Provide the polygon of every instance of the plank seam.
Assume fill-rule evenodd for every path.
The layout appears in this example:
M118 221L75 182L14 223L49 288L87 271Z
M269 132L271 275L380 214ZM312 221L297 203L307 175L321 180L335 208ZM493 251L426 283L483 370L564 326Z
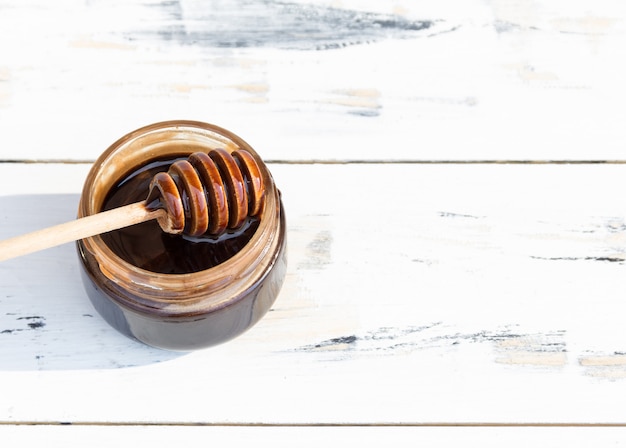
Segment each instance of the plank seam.
M150 426L177 427L266 427L270 428L293 427L297 428L314 427L344 427L348 428L365 427L407 427L426 428L449 427L478 428L568 428L626 428L626 422L620 423L601 422L581 423L549 422L508 423L500 422L442 422L420 423L293 423L239 423L217 422L143 422L139 421L125 422L105 421L101 422L93 421L68 422L60 421L6 421L0 421L0 426L87 426L134 427Z

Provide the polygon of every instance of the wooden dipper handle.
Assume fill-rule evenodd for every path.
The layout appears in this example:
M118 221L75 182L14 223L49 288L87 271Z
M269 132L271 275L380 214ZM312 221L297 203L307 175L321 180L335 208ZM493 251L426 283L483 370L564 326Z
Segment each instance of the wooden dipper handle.
M0 242L0 262L59 245L143 222L154 219L166 214L165 210L161 209L151 210L147 208L145 202L142 201L79 219L11 238Z
M265 189L261 168L252 155L244 150L229 152L223 149L216 149L207 153L198 152L190 155L188 159L175 161L166 172L158 173L151 181L149 194L146 200L103 212L6 240L0 242L0 261L6 260L73 241L155 219L165 232L175 234L183 233L190 236L208 234L217 236L229 229L239 228L248 216L256 216L262 212L265 194Z

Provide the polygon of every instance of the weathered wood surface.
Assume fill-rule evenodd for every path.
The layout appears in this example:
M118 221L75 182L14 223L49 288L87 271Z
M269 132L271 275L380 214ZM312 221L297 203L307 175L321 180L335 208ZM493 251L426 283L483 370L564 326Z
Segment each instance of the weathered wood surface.
M625 432L624 428L513 428L491 427L487 428L377 427L243 427L155 426L34 426L0 427L0 440L9 440L25 447L45 442L45 446L51 448L65 448L69 446L82 446L86 443L95 448L108 447L121 443L125 445L144 445L161 447L206 444L227 444L232 446L269 445L277 448L297 446L307 448L331 443L335 445L349 445L358 441L360 446L373 447L390 444L396 447L413 447L417 444L424 444L431 447L470 446L479 446L487 448L507 446L512 448L538 446L549 448L602 446L623 447Z
M4 0L0 2L0 123L0 159L92 159L125 132L156 121L183 117L212 122L236 131L272 160L380 160L623 159L626 136L626 94L622 86L625 76L626 7L620 2L567 0L536 2L525 0L415 1L298 0L289 2L232 0L124 1L95 1L71 0L22 2Z
M120 422L245 424L330 424L547 423L570 424L625 423L622 406L626 385L626 338L623 330L625 241L624 207L615 193L626 189L623 165L373 164L324 165L274 164L269 166L283 192L289 219L289 269L286 283L273 310L253 330L225 345L185 355L150 349L119 336L100 319L84 296L73 246L69 245L1 264L0 327L0 422ZM72 218L77 197L76 188L89 165L2 164L1 168L2 236ZM60 177L64 182L9 194L16 182L36 175L42 178ZM320 177L335 180L320 184Z
M623 326L626 252L625 100L626 8L617 2L527 1L268 1L14 1L0 1L0 239L73 219L82 183L91 163L107 146L130 130L156 121L179 118L207 121L227 127L249 141L267 161L283 194L289 222L289 268L286 283L272 311L248 333L225 345L185 355L141 346L117 334L95 312L83 293L73 245L66 245L0 264L0 440L46 440L48 446L68 446L90 436L103 446L116 435L169 447L173 441L270 439L280 446L297 439L312 446L321 440L358 438L372 444L410 439L436 446L468 441L515 446L564 442L572 446L624 441L623 429L600 425L626 425L626 333ZM351 427L319 428L314 425L346 425Z

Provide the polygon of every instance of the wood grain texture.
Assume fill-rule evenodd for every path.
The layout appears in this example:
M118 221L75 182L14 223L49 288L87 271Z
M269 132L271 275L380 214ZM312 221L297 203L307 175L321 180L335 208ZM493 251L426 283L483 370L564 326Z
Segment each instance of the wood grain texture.
M624 40L626 11L612 2L532 2L521 0L395 2L235 0L153 2L149 0L24 2L0 1L0 56L0 131L4 137L0 159L93 160L123 133L156 121L185 118L212 122L235 131L271 160L623 160L624 123Z
M45 441L47 446L77 446L89 437L99 447L117 438L160 446L226 439L230 442L315 445L359 439L361 444L473 444L487 446L623 444L626 344L623 328L626 251L624 128L626 8L616 1L438 0L313 0L31 1L0 1L0 239L74 219L81 186L92 161L125 132L163 119L194 119L218 124L245 138L269 163L287 210L289 264L286 282L272 310L251 331L224 345L191 353L175 353L149 348L119 335L100 318L85 296L72 243L0 264L0 440Z
M231 343L186 355L155 350L127 340L108 327L93 310L82 290L73 246L64 246L0 265L0 307L0 422L101 422L248 424L439 424L626 423L618 410L626 387L626 341L623 337L623 306L624 227L623 208L611 193L626 188L622 165L432 165L396 164L314 165L269 164L283 196L289 220L289 267L286 283L272 311L254 328ZM78 186L89 165L1 164L0 175L4 215L0 227L3 236L20 228L37 227L72 216L78 196L61 186L42 197L41 193L6 194L17 180L47 170ZM320 184L319 178L338 180Z

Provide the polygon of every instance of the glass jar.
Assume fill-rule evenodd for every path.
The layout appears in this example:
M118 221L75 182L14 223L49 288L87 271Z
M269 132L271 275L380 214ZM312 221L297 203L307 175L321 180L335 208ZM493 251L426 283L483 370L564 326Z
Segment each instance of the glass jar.
M221 263L200 271L174 274L154 272L134 265L114 252L100 235L78 241L77 246L85 289L95 308L108 323L122 333L151 346L178 351L187 351L219 344L239 335L258 322L273 304L283 283L286 271L286 223L280 195L271 175L258 155L247 143L229 131L210 124L190 121L169 121L146 126L126 135L113 144L97 159L86 179L79 203L78 217L83 217L100 212L109 193L132 172L157 160L184 158L194 152L223 148L230 152L239 149L247 150L255 159L261 168L266 191L263 209L258 220L258 227L239 251Z

